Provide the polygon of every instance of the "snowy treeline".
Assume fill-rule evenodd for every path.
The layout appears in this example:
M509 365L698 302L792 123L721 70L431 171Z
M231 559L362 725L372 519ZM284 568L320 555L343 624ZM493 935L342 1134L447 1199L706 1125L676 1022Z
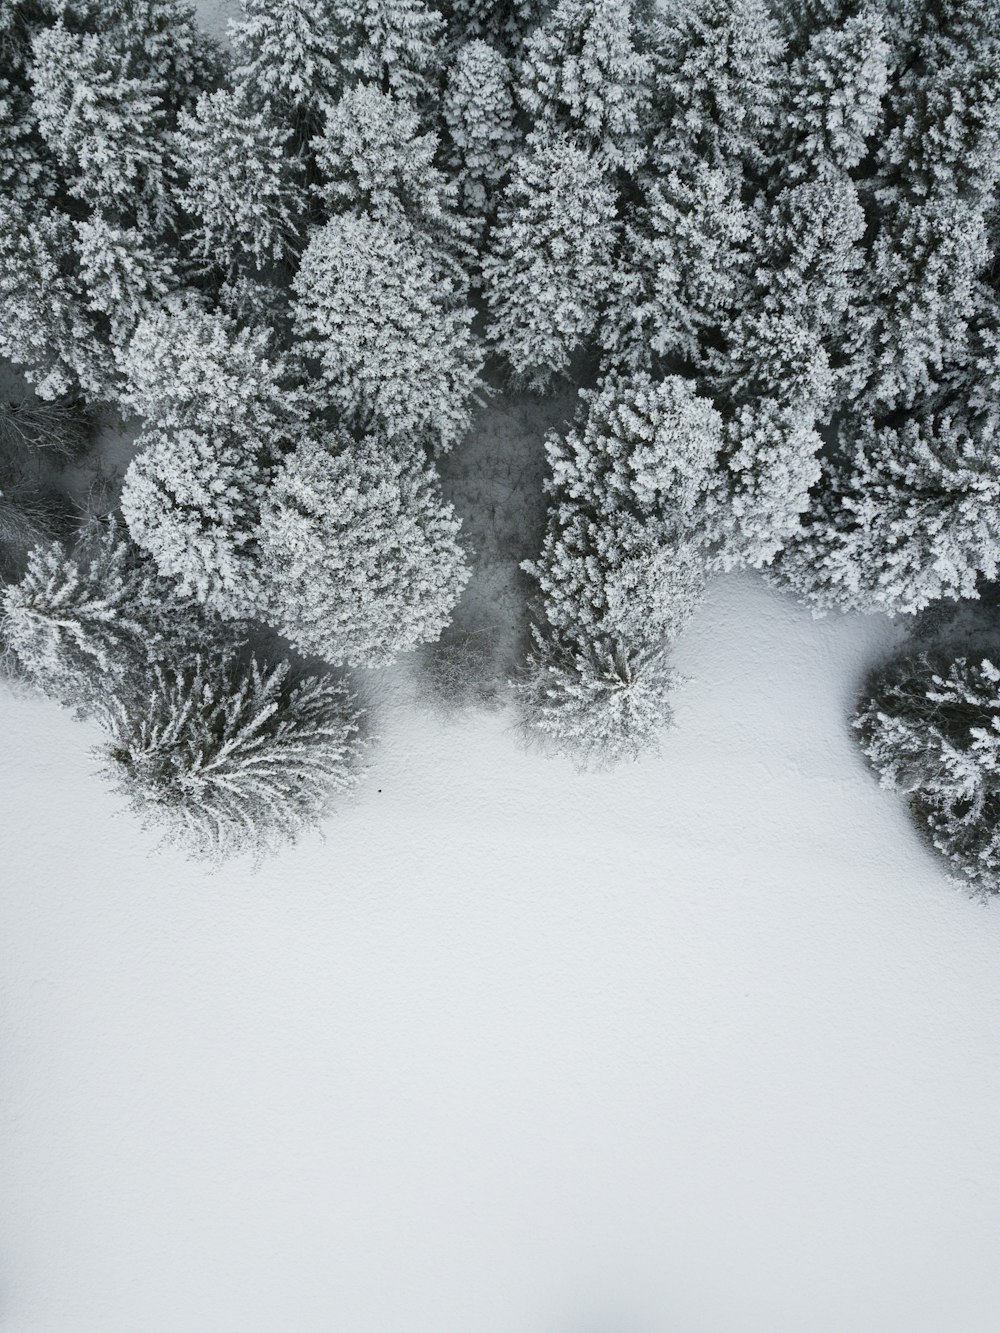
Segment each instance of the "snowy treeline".
M54 695L100 715L128 795L200 851L288 834L352 778L358 720L345 686L328 673L303 677L299 654L335 668L379 665L442 634L470 575L456 516L443 497L435 461L474 432L477 408L494 394L580 389L577 418L549 436L548 524L540 554L525 567L535 589L534 624L513 692L528 727L583 763L637 755L670 718L670 649L714 572L755 566L815 608L914 613L941 599L974 599L1000 566L1000 0L661 0L245 0L225 50L201 34L183 0L6 0L0 21L0 351L32 388L0 413L4 634L25 673ZM77 449L92 420L111 411L138 424L137 448L104 520L78 537L24 485L25 459ZM883 774L897 774L898 731L867 723L866 747Z

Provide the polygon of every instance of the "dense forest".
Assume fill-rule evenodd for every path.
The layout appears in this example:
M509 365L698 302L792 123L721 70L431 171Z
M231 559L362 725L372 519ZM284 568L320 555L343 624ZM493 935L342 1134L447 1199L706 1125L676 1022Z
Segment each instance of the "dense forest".
M671 718L671 648L716 573L753 567L821 613L842 610L910 617L910 648L877 668L857 705L856 734L881 781L904 792L927 835L975 892L1000 893L1000 641L995 584L1000 564L1000 0L804 0L772 9L764 0L246 0L225 48L205 37L182 0L0 0L0 568L5 669L102 727L102 767L143 819L199 857L270 851L316 820L359 776L368 728L350 674L442 638L470 576L470 553L440 474L491 400L576 395L572 419L546 436L545 532L525 570L530 620L507 694L530 735L586 766L634 758L656 742ZM464 700L477 649L452 634L445 688ZM101 464L115 430L129 441L121 473Z

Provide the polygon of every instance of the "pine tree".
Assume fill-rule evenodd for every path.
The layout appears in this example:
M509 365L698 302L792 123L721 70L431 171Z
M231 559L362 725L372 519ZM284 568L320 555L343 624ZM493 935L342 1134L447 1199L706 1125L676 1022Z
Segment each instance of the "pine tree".
M164 248L151 245L137 228L115 226L98 214L89 220L75 223L79 276L86 295L86 305L95 315L104 317L107 340L116 344L124 343L148 311L179 284L172 253Z
M459 259L468 264L471 252L469 229L459 210L457 184L434 165L439 143L434 134L421 132L419 118L412 108L370 85L363 84L346 91L338 103L328 110L324 135L313 140L312 147L320 180L317 191L329 212L360 211L389 224L402 221L416 239L425 241L438 262L454 261L456 279L461 282L465 273Z
M288 361L272 352L272 336L266 328L242 327L222 313L205 311L182 294L145 313L118 359L125 384L122 394L123 405L150 422L168 426L187 425L211 430L218 426L244 438L243 453L247 459L254 455L265 461L272 460L296 438L306 415L305 395L292 384Z
M475 215L485 218L493 212L495 195L507 175L518 141L509 65L500 52L483 40L472 40L459 47L449 67L442 109L465 206Z
M127 385L122 401L147 420L136 442L137 452L126 473L120 504L132 539L151 556L163 576L176 582L182 595L195 597L217 614L234 619L255 614L258 600L254 542L260 501L282 453L298 439L306 412L302 393L286 383L287 369L281 358L272 358L267 331L237 328L230 319L178 303L153 312L141 322L120 360Z
M539 559L523 565L541 591L540 622L533 630L534 647L517 688L529 724L563 749L581 748L583 759L634 757L669 717L669 705L657 692L672 683L666 652L702 598L719 457L723 444L723 421L709 401L696 395L690 383L674 376L658 383L644 374L625 379L608 379L599 391L581 394L585 414L564 440L552 432L545 443L551 469L549 522Z
M437 639L470 575L456 538L459 526L450 505L444 504L432 472L414 455L396 454L377 441L353 442L348 436L303 441L285 461L263 504L259 540L268 619L304 654L320 656L335 664L378 666L420 643Z
M345 686L329 677L290 678L288 662L270 668L223 652L206 654L191 665L154 667L130 689L108 698L103 718L110 737L103 748L104 772L146 824L195 858L213 861L248 852L258 861L321 820L333 796L351 788L357 779L359 712Z
M621 371L652 370L664 363L682 358L695 367L704 359L704 348L713 346L749 299L751 258L749 243L754 233L751 216L740 197L740 179L732 172L700 164L685 177L674 171L650 177L645 183L645 199L625 224L621 253L629 258L615 272L609 306L601 326L601 339L609 363Z
M449 36L456 44L479 38L488 41L499 49L516 54L544 16L550 0L439 0L437 7L447 16Z
M102 346L77 267L74 228L68 216L57 212L29 212L0 200L0 355L19 366L40 397L50 399L81 393L93 401L106 397L113 372L106 348Z
M432 258L406 225L348 213L314 231L293 285L297 297L295 324L303 354L316 364L324 393L346 422L362 430L373 430L395 440L447 449L463 436L470 422L470 406L479 390L478 369L470 327L471 313L462 303L452 275Z
M375 84L393 93L401 100L418 101L434 93L443 62L444 19L440 13L422 0L333 0L341 35L339 61L347 82L363 81Z
M130 57L96 34L71 32L61 22L36 34L33 43L34 110L42 137L65 172L68 190L94 210L132 220L159 231L173 219L174 167L167 150L166 134L169 124L166 110L156 88L148 80L130 74Z
M562 642L558 636L539 637L514 687L532 738L537 739L553 751L570 757L580 768L601 768L637 758L656 746L660 735L671 724L672 714L668 700L677 680L661 648L634 649L629 645L605 637L584 645Z
M876 7L865 7L839 24L821 27L792 66L783 125L788 142L785 170L793 177L826 167L845 173L855 170L867 154L867 142L879 129L887 89L892 51L885 35L885 18Z
M649 57L637 49L632 0L559 0L553 10L527 40L519 71L517 94L524 109L533 117L536 132L551 135L562 131L579 137L601 161L612 167L636 167L643 156L642 133L647 116L652 65Z
M297 120L314 126L323 106L336 98L344 76L339 62L341 43L337 7L333 0L241 0L242 17L230 24L230 39L236 55L232 83L253 105L268 111L277 123Z
M655 159L677 170L703 162L715 168L759 168L767 158L782 76L783 45L777 23L765 0L694 0L667 6L653 23Z
M959 417L923 415L907 419L899 427L881 426L866 419L842 425L840 451L823 464L823 483L801 537L782 555L780 577L818 608L841 607L851 610L914 613L938 598L975 598L979 578L993 579L1000 567L1000 476L997 429Z
M212 626L196 604L181 599L114 522L90 529L72 552L56 540L36 546L29 555L24 575L4 592L2 603L2 632L23 669L42 690L83 713L92 712L109 689L120 689L128 676L168 657L176 663L193 656L208 637L221 641L222 627Z
M295 249L305 207L301 161L289 153L289 131L240 93L223 89L200 97L193 113L182 113L178 122L178 150L185 164L186 186L180 197L182 205L195 219L193 238L196 256L227 271L248 262L259 269L288 257Z
M885 787L907 794L914 818L924 828L931 842L952 864L957 879L982 896L1000 893L1000 670L989 656L978 660L939 652L933 658L906 655L885 665L869 683L855 719L864 752Z
M509 363L515 380L535 390L544 390L556 376L567 372L573 354L587 343L597 325L603 296L611 280L617 202L599 163L564 137L535 142L516 160L512 179L503 196L489 251L483 260L483 277L489 322L488 338Z

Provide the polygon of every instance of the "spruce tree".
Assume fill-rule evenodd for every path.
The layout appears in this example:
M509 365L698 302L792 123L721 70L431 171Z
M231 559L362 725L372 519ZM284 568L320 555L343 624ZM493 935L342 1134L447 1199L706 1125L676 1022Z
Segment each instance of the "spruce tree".
M579 137L594 155L610 167L636 167L644 154L643 132L647 114L652 66L649 57L637 49L632 0L561 0L527 40L519 69L517 91L521 104L534 121L535 132L547 135L563 132Z
M564 137L534 141L515 163L511 182L503 194L489 250L483 261L483 277L488 317L487 339L508 361L515 381L539 392L569 369L573 354L586 345L597 327L602 301L611 279L616 213L615 194L605 179L601 163Z
M296 295L295 326L303 356L314 365L328 402L338 410L346 423L400 442L447 450L462 437L470 422L470 408L479 390L478 365L470 327L471 317L450 270L435 260L402 219L392 222L360 214L337 216L313 233L292 286Z
M289 152L290 131L275 120L266 109L254 106L243 94L223 89L200 97L193 112L180 115L178 124L179 150L185 165L185 187L180 197L184 208L194 217L193 252L205 262L231 272L246 265L261 269L294 253L305 207L301 161Z
M982 897L1000 893L1000 672L993 654L979 658L941 651L929 656L904 655L881 668L867 686L855 720L866 756L886 787L906 794L914 817L935 847L949 860L956 878Z
M350 789L356 780L359 714L351 695L341 683L329 677L292 678L288 662L267 666L224 652L209 652L187 665L156 665L120 695L111 694L102 712L109 739L102 748L103 772L145 824L194 858L218 862L228 856L249 853L256 861L295 839L302 831L319 823L334 796Z
M356 443L346 436L304 440L284 462L264 502L258 536L266 616L301 653L320 656L333 664L378 666L420 643L437 639L470 575L456 540L459 525L450 506L443 502L434 475L415 454L396 453L373 439Z
M493 46L482 40L472 40L459 47L449 67L442 108L458 179L466 207L474 215L484 218L492 214L498 189L507 176L518 142L509 64Z

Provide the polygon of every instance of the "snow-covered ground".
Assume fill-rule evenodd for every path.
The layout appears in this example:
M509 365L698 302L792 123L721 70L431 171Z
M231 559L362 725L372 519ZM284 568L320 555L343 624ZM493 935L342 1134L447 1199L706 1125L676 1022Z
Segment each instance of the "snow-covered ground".
M747 575L719 581L680 649L688 684L661 756L611 775L588 776L520 748L504 714L448 726L413 703L405 670L382 690L370 778L328 829L252 876L245 866L204 872L170 855L148 858L150 844L92 776L91 734L47 703L1 696L3 1082L0 1328L9 1333L833 1333L994 1333L1000 1320L1000 1138L1000 914L956 893L912 832L896 798L878 791L855 752L844 720L858 676L894 637L885 622L833 618L820 622Z

